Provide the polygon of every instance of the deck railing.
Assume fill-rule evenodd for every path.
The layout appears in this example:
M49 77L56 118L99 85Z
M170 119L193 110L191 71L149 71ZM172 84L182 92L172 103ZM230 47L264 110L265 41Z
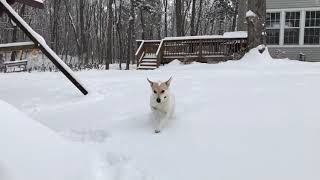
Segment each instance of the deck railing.
M159 52L158 56L159 60L163 61L163 59L172 59L176 58L179 59L187 57L199 58L197 59L202 62L202 59L224 57L229 59L233 57L235 53L239 53L247 49L247 38L213 38L211 39L170 39L168 40L164 39L160 47L158 48Z
M213 37L207 37L201 36L199 37L188 37L166 38L162 40L151 40L141 41L140 45L135 55L136 61L138 65L146 54L151 53L155 54L157 58L158 66L162 63L167 63L174 59L185 60L190 58L195 61L205 62L214 61L221 61L233 59L239 59L242 55L246 53L247 49L247 38L239 38Z

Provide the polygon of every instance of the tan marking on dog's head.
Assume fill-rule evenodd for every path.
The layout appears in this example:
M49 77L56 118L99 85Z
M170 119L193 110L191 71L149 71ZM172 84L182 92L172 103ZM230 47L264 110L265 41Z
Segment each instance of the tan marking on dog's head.
M148 79L147 79L150 84L151 87L153 91L153 93L160 95L165 93L169 88L172 78L172 76L168 81L164 82L159 82L157 83L152 81Z

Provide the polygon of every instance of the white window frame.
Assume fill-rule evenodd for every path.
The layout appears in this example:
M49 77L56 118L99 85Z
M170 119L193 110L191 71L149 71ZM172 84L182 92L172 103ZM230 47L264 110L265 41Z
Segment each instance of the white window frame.
M318 30L320 27L320 26L308 26L310 27L305 27L305 29L317 28ZM308 11L305 11L305 18L306 16L306 12L309 11L311 10L306 10ZM313 11L311 11L311 12L312 12ZM319 10L319 12L320 12L320 11ZM305 19L306 21L306 18Z
M282 17L281 11L275 12L277 11L273 12L266 12L269 13L279 13L280 15L280 27L278 28L270 28L266 27L266 29L271 29L271 30L275 29L279 29L280 33L279 31L279 44L273 44L273 46L278 46L282 43L280 42L281 40L281 20L282 22L281 15Z
M267 45L270 47L320 47L320 43L319 45L306 45L305 46L304 41L305 23L306 11L320 11L320 7L315 7L317 8L299 8L281 9L268 9L267 12L268 13L280 12L280 36L279 45ZM285 22L285 18L286 12L298 12L296 11L300 11L300 26L299 41L299 45L285 45L284 42L284 36Z

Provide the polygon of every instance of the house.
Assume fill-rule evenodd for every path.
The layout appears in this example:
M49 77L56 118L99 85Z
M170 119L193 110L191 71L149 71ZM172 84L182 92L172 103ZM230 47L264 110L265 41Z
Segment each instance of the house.
M267 0L267 11L266 20L267 42L270 52L273 57L287 57L291 59L296 59L310 61L320 61L320 0Z

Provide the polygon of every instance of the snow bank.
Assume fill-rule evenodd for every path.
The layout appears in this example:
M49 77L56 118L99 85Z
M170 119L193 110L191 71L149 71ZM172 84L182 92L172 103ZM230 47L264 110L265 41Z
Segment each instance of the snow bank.
M259 63L263 62L264 63L269 61L273 61L274 59L271 57L267 48L265 50L262 54L260 53L258 48L253 48L255 49L251 49L248 53L247 52L241 60L243 61L247 61L251 63Z
M0 179L3 180L92 180L93 178L92 164L87 151L83 146L70 144L65 141L53 131L34 121L23 114L12 106L0 100L0 112L1 116L0 127Z
M182 64L180 63L182 62L176 59L172 61L166 66L168 67L172 67L181 66Z

